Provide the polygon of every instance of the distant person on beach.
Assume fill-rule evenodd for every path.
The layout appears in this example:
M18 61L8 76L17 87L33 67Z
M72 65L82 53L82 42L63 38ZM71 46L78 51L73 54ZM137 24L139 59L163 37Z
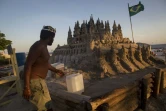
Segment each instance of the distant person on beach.
M34 104L36 107L35 111L52 111L51 100L50 96L46 83L45 79L47 75L48 70L50 70L61 76L61 77L65 75L64 74L61 70L58 70L50 65L49 60L50 55L49 54L47 47L47 45L52 45L55 36L56 30L50 26L44 26L42 30L41 29L40 40L34 43L30 48L25 65L24 72L25 77L24 80L24 84L23 97L27 100Z

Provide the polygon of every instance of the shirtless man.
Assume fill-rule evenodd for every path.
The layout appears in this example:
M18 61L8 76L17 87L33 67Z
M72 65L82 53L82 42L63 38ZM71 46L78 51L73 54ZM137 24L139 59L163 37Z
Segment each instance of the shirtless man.
M56 30L50 26L44 26L42 30L41 29L40 40L36 42L31 46L26 62L24 71L25 79L23 94L23 97L28 100L36 106L36 107L37 108L32 110L43 111L52 111L50 94L49 93L45 80L48 70L50 70L60 75L61 76L65 75L64 74L62 71L58 70L50 65L48 61L50 56L47 47L47 45L52 45L55 36Z

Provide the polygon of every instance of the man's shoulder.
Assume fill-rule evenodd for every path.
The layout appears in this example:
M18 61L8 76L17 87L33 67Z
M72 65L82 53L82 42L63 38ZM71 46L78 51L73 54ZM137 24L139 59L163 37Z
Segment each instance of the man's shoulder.
M38 41L36 41L31 47L30 49L33 50L38 50L44 48L44 45L42 44Z
M36 49L41 48L45 46L41 43L39 42L41 41L37 41L30 47L33 48L38 48Z

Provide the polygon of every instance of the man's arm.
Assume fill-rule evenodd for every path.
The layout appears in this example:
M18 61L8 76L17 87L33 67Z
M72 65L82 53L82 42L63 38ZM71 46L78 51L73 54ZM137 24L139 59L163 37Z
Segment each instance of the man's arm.
M48 64L48 69L52 71L53 72L57 73L59 76L63 76L65 74L60 70L59 70L54 67L49 63Z
M58 70L49 63L48 64L48 69L51 71L56 73Z

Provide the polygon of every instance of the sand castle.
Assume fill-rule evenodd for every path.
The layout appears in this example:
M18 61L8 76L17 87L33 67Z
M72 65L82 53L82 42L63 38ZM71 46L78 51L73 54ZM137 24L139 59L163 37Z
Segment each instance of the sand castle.
M85 71L93 71L111 75L117 74L120 73L128 73L136 71L142 69L151 65L155 65L158 62L164 64L164 61L158 60L155 59L151 53L150 48L150 46L145 47L145 46L141 47L135 43L134 43L128 38L123 37L121 26L119 23L117 26L115 20L111 32L109 21L105 21L105 26L103 22L103 21L98 18L97 22L95 23L93 19L93 18L92 14L88 23L84 20L80 27L78 20L75 24L73 35L71 30L69 26L69 28L67 40L67 45L62 46L58 45L54 51L53 54L52 59L52 63L56 62L60 62L65 64L66 66L78 69Z

